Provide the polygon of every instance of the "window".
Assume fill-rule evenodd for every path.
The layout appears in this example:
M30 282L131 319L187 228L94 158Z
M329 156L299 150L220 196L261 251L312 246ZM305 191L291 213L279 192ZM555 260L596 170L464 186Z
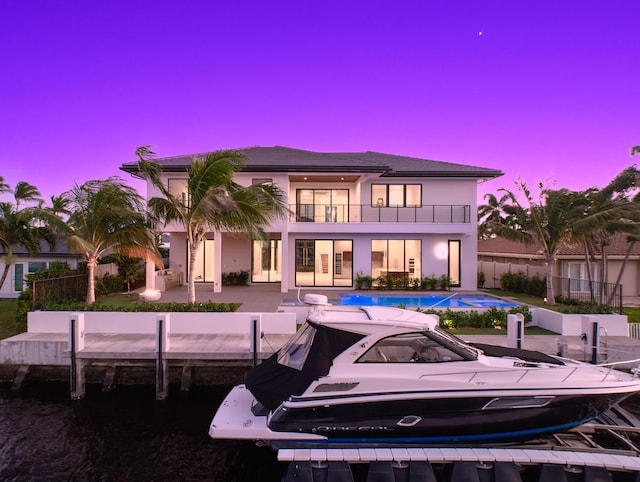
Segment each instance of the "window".
M253 240L252 247L252 277L251 281L255 283L260 282L281 282L282 251L280 239L268 239L266 240Z
M349 189L298 189L296 192L296 222L320 222L324 223L335 222L348 222L349 218Z
M25 279L24 274L24 265L21 263L16 263L14 266L14 291L19 292L23 291Z
M461 286L461 242L458 240L450 240L448 243L449 258L448 259L448 273L450 280L452 286L457 287Z
M421 184L373 184L372 187L371 205L374 207L417 207L421 206Z
M180 200L184 205L188 205L188 186L187 179L168 179L168 189L170 194Z
M252 185L268 186L272 186L274 181L270 178L255 178L253 179L252 180Z
M428 336L435 335L431 332L426 333L416 333L402 334L382 339L376 343L359 358L358 363L433 363L457 361L464 361L472 356L458 352L449 346L443 345L437 336Z
M374 279L382 276L396 279L411 278L421 278L421 240L408 240L400 239L398 240L372 240L371 245L371 275Z
M353 240L296 240L295 249L295 286L353 286L353 269L352 265L353 249Z
M277 360L279 364L301 371L308 356L317 330L309 324L304 324L306 325L295 334L278 352Z

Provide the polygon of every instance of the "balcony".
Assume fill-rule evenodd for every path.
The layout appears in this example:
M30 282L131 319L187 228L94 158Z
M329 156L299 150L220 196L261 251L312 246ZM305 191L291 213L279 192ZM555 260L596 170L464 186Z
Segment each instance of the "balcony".
M470 224L470 205L429 205L406 207L388 207L357 204L289 204L290 213L289 222L318 223L415 223L438 224Z

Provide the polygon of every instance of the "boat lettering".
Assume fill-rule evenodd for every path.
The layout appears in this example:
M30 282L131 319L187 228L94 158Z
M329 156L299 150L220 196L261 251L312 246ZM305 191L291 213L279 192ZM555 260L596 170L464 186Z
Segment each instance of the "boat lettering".
M390 427L382 426L321 426L312 428L312 432L346 432L369 431L393 431L394 429Z

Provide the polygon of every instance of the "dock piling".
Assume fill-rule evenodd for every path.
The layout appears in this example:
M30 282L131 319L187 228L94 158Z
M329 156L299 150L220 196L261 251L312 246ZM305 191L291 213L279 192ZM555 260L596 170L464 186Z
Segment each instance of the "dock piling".
M23 383L30 370L30 365L19 365L18 371L11 387L12 390L19 390L22 386Z
M164 352L169 351L169 333L170 315L169 313L157 316L156 321L156 400L163 400L167 398L168 394L169 381L168 370L168 361L164 356Z
M83 398L85 395L84 370L84 361L78 357L78 352L84 349L85 345L85 321L83 313L74 313L69 318L69 348L71 359L70 372L71 400L77 400Z

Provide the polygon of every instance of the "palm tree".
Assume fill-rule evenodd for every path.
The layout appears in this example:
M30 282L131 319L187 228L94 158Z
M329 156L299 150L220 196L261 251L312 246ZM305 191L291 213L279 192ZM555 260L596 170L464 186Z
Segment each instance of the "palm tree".
M52 247L55 245L54 233L50 227L42 222L50 219L48 211L39 205L30 205L41 201L39 192L36 187L23 181L18 182L13 191L0 176L0 193L12 193L13 202L5 201L0 203L0 246L7 252L4 256L5 266L0 279L0 289L2 288L10 270L17 260L14 250L17 246L22 246L31 254L38 254L42 248L40 244L43 240Z
M553 268L559 247L572 236L571 228L575 220L583 216L586 208L585 198L579 193L564 189L557 190L545 189L541 184L539 200L535 202L525 182L517 182L517 186L520 195L524 197L524 203L520 202L516 193L502 188L504 195L498 200L493 196L489 198L489 204L478 208L483 217L482 221L483 226L482 230L488 235L495 235L529 244L534 243L540 245L545 259L546 269L546 304L555 305L553 285Z
M196 255L208 232L225 231L242 232L259 239L264 237L262 226L267 225L271 220L287 213L287 209L282 191L273 185L252 185L245 188L233 181L234 174L244 167L245 156L236 150L221 150L209 153L202 159L194 158L188 171L187 186L187 196L183 198L172 194L161 178L161 166L153 160L154 154L147 145L136 149L135 153L139 160L139 169L143 176L161 193L162 197L154 197L148 200L149 209L154 215L158 223L177 222L184 227L188 239L189 253L188 302L196 302L194 277Z
M617 284L621 279L631 251L640 233L640 196L638 192L638 181L640 177L640 171L634 166L625 169L619 174L606 186L600 190L593 188L583 192L588 202L588 209L583 218L576 221L573 228L576 238L582 241L585 247L585 255L588 271L589 281L592 277L591 261L596 258L596 254L600 254L600 270L603 282L608 282L607 247L610 243L611 237L615 235L626 234L628 241L627 252L617 278Z
M65 207L70 213L67 222L69 232L69 245L83 254L87 263L88 277L87 304L95 303L95 268L101 256L106 253L120 254L144 259L149 258L155 261L158 266L162 268L162 262L154 242L144 211L143 199L137 191L126 184L118 177L111 177L105 180L92 180L80 185L76 185L64 195L68 201Z

